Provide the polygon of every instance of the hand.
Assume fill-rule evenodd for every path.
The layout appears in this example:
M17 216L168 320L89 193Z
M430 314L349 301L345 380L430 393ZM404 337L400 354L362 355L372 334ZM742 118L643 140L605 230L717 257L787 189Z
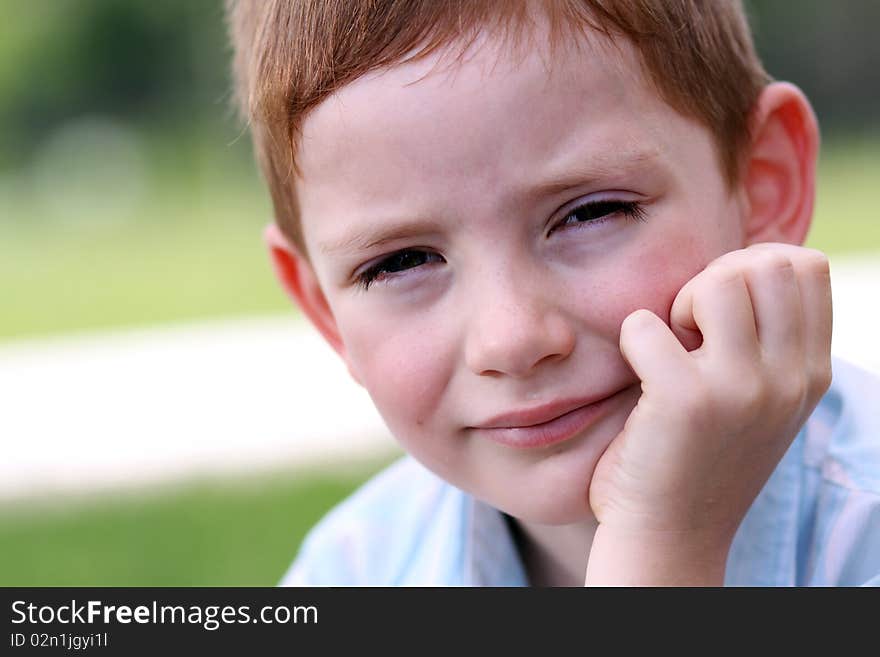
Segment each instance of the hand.
M785 244L756 244L718 257L683 287L672 304L669 327L649 310L638 310L627 317L621 327L620 350L641 381L642 393L622 432L613 440L595 467L588 498L599 525L590 556L587 579L604 580L603 570L626 573L645 566L645 557L661 570L670 563L706 565L717 584L729 546L742 518L828 386L831 378L830 352L832 315L828 259L818 251ZM699 331L703 344L689 352L683 345ZM643 563L624 565L628 555Z

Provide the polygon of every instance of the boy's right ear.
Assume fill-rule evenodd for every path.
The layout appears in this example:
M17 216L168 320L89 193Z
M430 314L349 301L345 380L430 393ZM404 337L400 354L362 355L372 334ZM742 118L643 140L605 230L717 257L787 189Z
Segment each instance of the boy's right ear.
M271 223L264 230L264 240L269 249L274 271L283 288L336 352L343 358L354 378L358 380L349 364L344 344L342 340L334 317L311 266L296 246L287 239L275 223Z

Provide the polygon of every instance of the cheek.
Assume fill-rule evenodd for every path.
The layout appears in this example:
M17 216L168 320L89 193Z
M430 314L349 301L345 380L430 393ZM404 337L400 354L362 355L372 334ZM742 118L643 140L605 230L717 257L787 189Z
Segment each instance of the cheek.
M604 271L594 271L594 284L584 296L582 289L580 294L583 316L594 317L602 334L618 342L621 323L629 314L638 309L648 309L668 323L671 306L676 296L685 283L702 270L717 254L712 246L697 240L684 238L686 243L683 249L680 242L675 247L662 240L643 245L624 258L610 261Z
M449 378L448 369L452 360L443 347L449 344L439 329L426 324L405 322L406 326L371 324L368 331L348 331L345 337L349 358L363 385L369 392L377 408L393 433L399 437L407 435L423 426L436 410Z

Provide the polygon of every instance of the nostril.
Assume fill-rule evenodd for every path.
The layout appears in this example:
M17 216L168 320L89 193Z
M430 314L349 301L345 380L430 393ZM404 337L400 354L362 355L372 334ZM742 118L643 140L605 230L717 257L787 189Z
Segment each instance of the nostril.
M491 331L480 330L478 325L469 337L466 349L466 358L469 368L475 373L482 376L508 376L519 378L528 376L538 369L566 359L573 352L576 337L570 326L559 317L553 317L545 314L535 321L526 322L521 319L514 323L500 323Z

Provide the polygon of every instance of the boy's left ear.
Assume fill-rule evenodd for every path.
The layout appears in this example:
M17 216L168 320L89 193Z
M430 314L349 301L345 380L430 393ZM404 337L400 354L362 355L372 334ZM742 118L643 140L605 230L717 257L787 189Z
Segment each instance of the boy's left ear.
M802 246L812 220L819 141L819 134L817 120L808 100L800 89L790 83L774 82L765 87L758 100L752 119L752 141L744 172L743 185L747 203L743 224L746 245L761 242L783 242Z

